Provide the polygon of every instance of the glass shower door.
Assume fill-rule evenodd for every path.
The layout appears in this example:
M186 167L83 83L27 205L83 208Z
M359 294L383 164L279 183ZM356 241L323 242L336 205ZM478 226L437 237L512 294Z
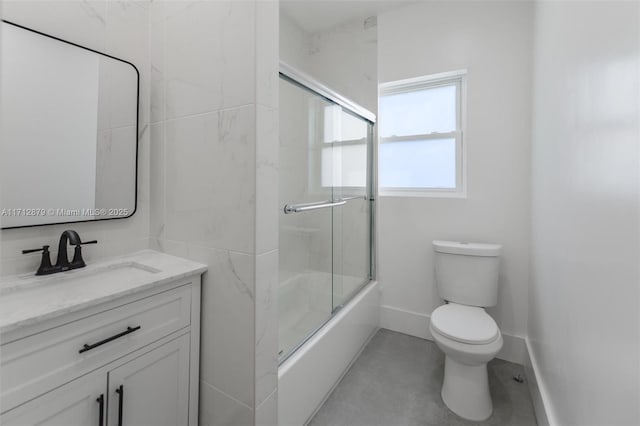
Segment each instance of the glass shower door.
M320 185L320 171L318 167L322 162L322 150L315 148L324 141L325 126L322 115L325 108L331 105L329 101L288 81L280 80L280 120L283 124L280 133L279 166L279 192L280 204L283 208L279 222L280 265L279 310L279 335L280 355L285 356L290 353L329 318L333 309L332 300L332 208L317 208L333 199L333 188Z
M334 171L333 188L334 198L347 201L344 205L333 210L333 306L334 310L342 307L371 277L371 203L369 197L371 184L370 179L372 124L345 110L340 110L339 115L339 123L334 129L336 136L333 145L333 167Z
M319 329L370 277L371 240L371 209L368 195L370 191L370 168L371 124L305 86L283 77L280 81L280 112L279 193L281 210L279 223L280 269L279 306L279 330L280 360L284 359Z

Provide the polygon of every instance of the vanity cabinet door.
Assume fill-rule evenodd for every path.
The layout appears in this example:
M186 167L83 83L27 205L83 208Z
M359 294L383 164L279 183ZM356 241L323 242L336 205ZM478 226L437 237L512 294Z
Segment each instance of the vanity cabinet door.
M58 426L105 426L107 378L103 372L94 372L68 383L5 413L0 418L0 423L4 426L33 426L37 425Z
M108 374L109 398L108 426L183 426L188 424L189 390L189 357L190 339L189 334L186 334L111 370Z

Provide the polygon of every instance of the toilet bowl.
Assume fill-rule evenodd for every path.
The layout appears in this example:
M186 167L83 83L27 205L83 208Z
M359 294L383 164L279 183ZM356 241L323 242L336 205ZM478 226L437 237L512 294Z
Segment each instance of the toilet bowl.
M429 328L436 344L445 353L445 369L441 396L448 408L461 417L475 421L483 421L491 416L493 409L489 388L487 369L487 363L496 356L503 346L503 339L497 324L484 308L497 305L500 245L493 244L441 241L433 241L435 256L435 272L439 295L446 303L432 312Z
M469 420L482 421L490 417L492 413L492 403L488 384L487 363L496 356L503 346L502 336L494 320L481 308L450 303L437 308L432 314L430 330L436 344L445 353L445 372L441 395L447 407L459 416Z

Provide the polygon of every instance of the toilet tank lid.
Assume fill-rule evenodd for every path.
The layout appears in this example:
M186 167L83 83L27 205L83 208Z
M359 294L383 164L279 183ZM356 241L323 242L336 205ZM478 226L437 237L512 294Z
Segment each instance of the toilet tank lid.
M434 251L442 253L456 254L474 256L495 257L500 255L502 246L498 244L483 243L465 242L441 241L437 240L433 242Z

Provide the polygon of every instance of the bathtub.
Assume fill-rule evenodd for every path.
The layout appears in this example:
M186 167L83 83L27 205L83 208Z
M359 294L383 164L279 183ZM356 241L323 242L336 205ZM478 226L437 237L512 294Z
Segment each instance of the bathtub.
M310 420L378 328L379 322L380 290L377 281L370 282L358 291L362 283L358 278L345 276L333 277L337 285L332 286L332 276L326 273L310 272L291 276L284 280L279 288L280 334L281 347L293 346L295 342L303 342L278 368L278 425L283 426L302 426ZM327 317L331 310L332 296L337 302L354 292L359 291L326 322ZM323 325L316 333L304 340L305 334L303 324Z

